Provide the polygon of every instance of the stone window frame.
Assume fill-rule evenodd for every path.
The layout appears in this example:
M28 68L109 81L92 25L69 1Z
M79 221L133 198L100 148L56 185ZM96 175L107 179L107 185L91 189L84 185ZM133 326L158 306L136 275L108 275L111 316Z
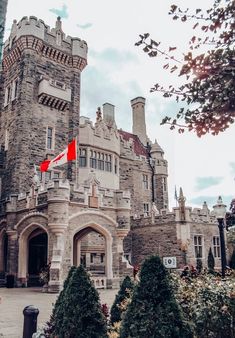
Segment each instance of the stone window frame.
M90 168L97 169L97 151L95 150L90 150Z
M194 253L196 259L198 258L202 259L204 256L204 240L203 235L199 235L201 234L197 235L194 235L193 237Z
M166 177L163 177L162 181L163 187L163 191L166 192L167 192L167 181Z
M46 149L50 151L54 151L55 143L55 128L49 125L48 124L46 131ZM52 131L51 136L52 137L48 137L48 130L51 130ZM51 139L51 148L48 147L48 140Z
M118 172L118 159L116 156L114 159L114 174L116 174L117 176Z
M90 263L93 264L94 264L94 259L97 255L97 253L92 253L94 252L90 253Z
M221 256L220 238L219 236L213 236L212 241L213 250L213 254L215 258L220 258Z
M105 171L110 172L112 172L112 155L107 153L105 155Z
M103 171L105 170L104 161L105 156L104 153L100 152L98 152L98 158L97 169Z
M5 89L4 102L4 107L8 106L10 102L11 98L11 89L12 85L11 83L7 85Z
M87 149L85 148L80 147L79 150L79 167L87 167Z
M41 172L40 170L40 166L36 166L37 175L38 175L40 183L43 184L47 184L50 180L55 179L61 178L62 176L62 171L57 169L53 170L50 170L46 172ZM49 176L47 180L46 177L50 175L50 178Z
M150 204L148 203L143 203L143 209L144 215L145 217L149 216L150 210Z
M148 190L149 190L149 178L148 174L144 174L142 175L143 183L143 189Z
M18 77L14 79L12 83L11 97L11 101L13 101L17 99L18 97L19 83L19 79Z

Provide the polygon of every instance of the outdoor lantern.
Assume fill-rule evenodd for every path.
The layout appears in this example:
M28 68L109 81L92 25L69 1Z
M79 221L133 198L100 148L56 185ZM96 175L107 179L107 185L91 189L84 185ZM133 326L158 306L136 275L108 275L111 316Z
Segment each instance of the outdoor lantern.
M223 203L221 196L219 196L217 202L217 204L213 206L214 212L217 219L220 220L225 218L226 210L226 205L224 204Z
M224 230L225 224L224 220L226 213L226 205L224 205L222 199L220 195L219 197L216 205L213 206L214 212L218 222L219 233L220 239L221 258L222 278L226 277L225 276L226 264L226 250L225 245Z

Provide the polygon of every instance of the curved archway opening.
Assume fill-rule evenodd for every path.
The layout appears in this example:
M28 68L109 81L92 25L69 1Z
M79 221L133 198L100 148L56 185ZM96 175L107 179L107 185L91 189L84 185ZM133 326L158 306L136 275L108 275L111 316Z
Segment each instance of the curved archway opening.
M41 229L38 228L32 232L28 238L28 286L37 286L41 285L40 278L40 272L45 268L47 264L48 244L48 240L47 233Z
M88 224L79 229L75 234L73 238L73 264L77 266L83 264L87 271L91 273L92 277L105 277L110 280L113 276L112 261L112 238L110 233L104 228L96 224Z
M48 234L46 229L42 225L38 224L31 224L27 226L21 234L19 240L18 270L18 276L20 283L29 286L39 286L43 284L40 281L40 272L47 266L48 260Z
M74 265L78 265L82 264L92 275L96 276L105 275L105 261L106 241L104 236L95 230L91 227L87 227L79 232L74 236Z

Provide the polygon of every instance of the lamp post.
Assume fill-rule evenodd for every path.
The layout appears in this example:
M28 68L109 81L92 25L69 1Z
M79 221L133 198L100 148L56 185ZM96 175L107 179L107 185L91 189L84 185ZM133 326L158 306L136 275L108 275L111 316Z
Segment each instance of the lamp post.
M224 226L225 228L224 220L226 212L226 205L224 205L222 199L220 195L218 198L217 204L213 206L214 212L216 217L218 221L219 232L220 238L221 260L222 276L223 279L225 277L226 261L225 239L224 236Z

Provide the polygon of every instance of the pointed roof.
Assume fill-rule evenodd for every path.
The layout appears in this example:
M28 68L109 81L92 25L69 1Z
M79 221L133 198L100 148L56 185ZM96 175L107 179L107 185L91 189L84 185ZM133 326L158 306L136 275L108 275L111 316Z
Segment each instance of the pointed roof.
M163 149L161 147L158 143L156 139L155 140L154 144L152 144L151 151L151 153L158 152L164 153Z

